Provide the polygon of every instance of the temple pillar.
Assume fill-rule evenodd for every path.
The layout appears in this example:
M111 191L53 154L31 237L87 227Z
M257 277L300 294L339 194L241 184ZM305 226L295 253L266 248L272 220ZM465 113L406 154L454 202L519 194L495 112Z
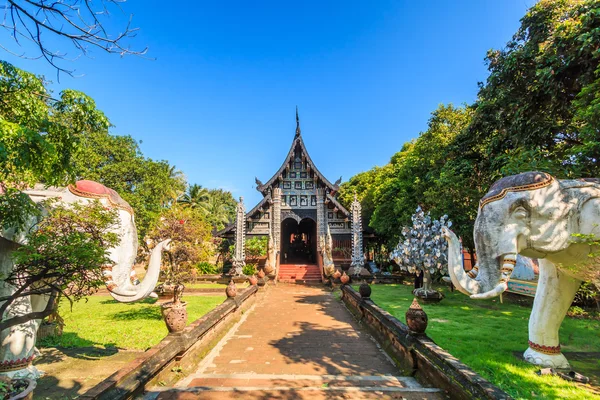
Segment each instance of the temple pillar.
M240 197L239 202L236 208L236 218L235 251L233 259L233 266L231 274L232 275L238 276L243 274L243 268L245 265L245 230L246 226L245 209L243 202L243 197Z
M354 195L354 200L351 207L352 225L352 258L351 260L352 274L358 276L363 268L364 262L363 242L362 229L361 205L357 198L356 192Z
M280 262L281 244L281 200L282 192L280 188L274 188L272 193L273 199L271 222L271 231L274 243L275 249L277 249L277 254L276 271L278 271L279 266Z
M327 224L325 206L324 200L325 198L325 189L316 189L317 205L317 248L319 255L323 250L324 246L327 232Z

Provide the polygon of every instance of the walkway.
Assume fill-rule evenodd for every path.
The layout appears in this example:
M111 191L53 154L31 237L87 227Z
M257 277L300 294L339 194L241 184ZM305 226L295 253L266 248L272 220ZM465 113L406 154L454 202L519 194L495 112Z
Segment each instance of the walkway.
M313 400L338 398L367 399L393 398L398 399L443 399L442 393L435 389L423 388L414 378L398 376L399 372L391 361L366 332L362 331L350 314L332 294L319 287L280 284L269 289L264 299L249 312L242 319L199 365L197 371L169 390L156 388L147 393L145 399L237 399L241 398L258 399L293 399L304 398Z

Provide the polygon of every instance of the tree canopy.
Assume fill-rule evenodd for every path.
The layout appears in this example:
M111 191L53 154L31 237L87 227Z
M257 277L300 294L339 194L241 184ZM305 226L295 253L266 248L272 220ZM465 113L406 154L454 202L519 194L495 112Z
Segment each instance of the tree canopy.
M388 248L397 243L403 226L409 225L412 211L419 206L431 212L434 218L447 214L454 223L454 229L463 239L464 246L473 250L472 232L479 201L494 181L504 176L532 170L548 172L560 178L600 176L600 14L600 0L543 0L531 7L521 21L521 26L503 50L489 50L485 59L490 73L486 81L481 84L475 104L465 106L441 105L432 113L427 130L392 156L388 164L357 175L341 186L341 199L348 205L355 190L362 203L365 222L387 241Z

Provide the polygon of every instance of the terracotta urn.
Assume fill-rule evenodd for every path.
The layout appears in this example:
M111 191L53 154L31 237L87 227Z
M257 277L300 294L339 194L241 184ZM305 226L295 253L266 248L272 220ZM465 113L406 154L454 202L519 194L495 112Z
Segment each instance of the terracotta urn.
M272 266L267 263L264 268L264 272L268 275L270 275L274 270Z
M265 276L265 274L264 269L263 271L262 269L258 271L257 275L259 279L263 279Z
M248 280L250 284L250 285L255 286L257 285L258 280L256 276L254 275L253 275L249 277Z
M427 315L418 302L416 298L414 298L412 303L405 315L407 324L410 330L414 333L420 334L424 333L427 327L428 323L428 319Z
M340 280L342 284L346 284L350 281L350 277L344 272L342 276L341 275Z
M183 330L187 324L187 320L188 316L186 307L187 303L185 302L177 301L175 302L168 302L161 305L161 312L164 320L170 333L175 333L183 331Z
M336 269L334 273L332 275L333 279L339 279L342 275L340 271Z
M370 285L366 283L362 283L359 288L359 292L362 298L365 299L369 299L371 294L371 289Z
M230 281L226 289L226 294L228 298L234 298L237 294L237 288L233 280L230 280Z

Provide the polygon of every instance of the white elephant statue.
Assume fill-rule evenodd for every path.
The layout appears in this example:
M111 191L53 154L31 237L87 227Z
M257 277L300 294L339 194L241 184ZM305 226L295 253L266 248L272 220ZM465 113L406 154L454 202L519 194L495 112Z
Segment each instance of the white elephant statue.
M539 259L539 281L529 322L529 346L523 355L526 361L541 366L559 368L569 368L569 363L561 351L559 340L559 328L582 281L600 282L600 257L594 256L599 248L591 242L600 240L600 179L558 180L546 173L536 172L527 172L498 180L481 200L474 230L474 240L479 264L466 274L462 266L459 241L454 233L447 229L443 232L449 243L449 272L452 282L459 290L475 299L485 299L500 295L505 291L515 265L517 254ZM587 240L581 240L576 234L583 234Z
M103 273L106 285L112 297L121 302L132 302L146 298L152 293L157 283L160 271L162 251L168 249L170 240L166 240L156 245L152 251L147 272L142 282L137 280L133 267L138 247L138 239L132 208L115 191L95 182L84 180L65 188L45 187L37 184L33 189L23 190L36 204L51 197L68 204L78 202L84 203L98 200L106 207L117 208L119 225L115 230L121 240L118 246L109 250L109 257L114 263L103 267ZM39 378L39 371L31 364L37 352L35 345L37 333L41 320L32 320L0 332L0 373L10 376L23 376L33 378ZM23 232L33 228L36 221L31 217L30 225L17 234L14 229L0 231L0 274L4 277L8 276L13 266L10 253L26 240ZM8 307L4 317L12 317L44 310L49 300L48 295L34 295L26 297L21 297ZM13 295L15 288L4 281L0 281L0 297Z

